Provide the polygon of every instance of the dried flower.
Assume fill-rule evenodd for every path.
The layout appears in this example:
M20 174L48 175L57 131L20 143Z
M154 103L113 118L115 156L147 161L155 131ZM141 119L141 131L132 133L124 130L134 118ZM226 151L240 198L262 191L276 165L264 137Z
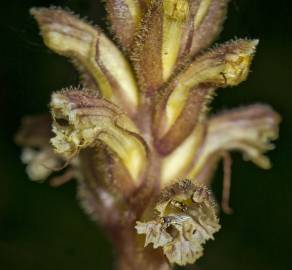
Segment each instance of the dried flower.
M44 42L51 50L70 59L81 74L82 90L74 87L56 92L52 96L50 106L52 115L25 119L15 141L24 147L22 159L27 165L27 172L32 180L43 181L55 170L66 170L51 180L52 185L57 186L73 178L78 181L78 195L81 205L94 221L102 224L117 249L120 269L137 269L168 270L175 264L183 265L194 263L203 253L203 244L220 229L217 207L208 188L219 159L225 158L225 171L222 207L227 212L231 211L228 205L231 161L228 152L232 150L242 151L245 157L264 169L270 168L270 162L263 154L274 146L269 142L277 138L280 116L268 106L257 104L208 117L208 106L217 88L236 86L247 78L258 40L239 39L203 52L221 31L229 0L159 0L155 1L141 0L106 0L106 6L113 33L122 51L98 27L93 26L69 12L58 8L32 8L31 13L38 22Z
M195 262L203 253L203 249L202 245L208 240L213 238L213 234L220 229L219 221L215 212L215 205L207 188L193 183L189 180L183 180L169 187L162 191L160 199L155 208L157 215L154 220L146 222L137 222L136 229L139 234L146 234L145 246L152 242L154 248L163 247L164 253L171 263L175 263L182 265Z

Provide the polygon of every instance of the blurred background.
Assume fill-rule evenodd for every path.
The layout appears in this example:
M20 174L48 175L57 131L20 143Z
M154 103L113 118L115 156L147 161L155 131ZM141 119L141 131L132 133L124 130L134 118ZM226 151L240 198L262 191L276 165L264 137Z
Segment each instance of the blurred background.
M105 27L104 9L100 0L70 0L64 1L26 0L1 1L0 30L1 39L0 84L0 248L0 269L6 270L15 269L29 270L40 269L46 270L83 269L113 269L113 254L110 244L96 225L88 219L79 207L75 193L75 183L71 182L57 189L52 188L46 183L41 185L31 182L25 173L25 169L20 160L20 149L13 143L13 136L19 125L22 116L47 112L51 92L67 86L78 84L78 76L72 66L65 59L51 52L43 45L35 23L28 13L30 7L56 5L70 8L74 11ZM265 0L232 0L229 7L229 15L223 32L218 41L225 41L238 37L260 38L260 43L249 79L236 88L220 90L213 104L212 112L258 102L271 104L283 117L277 148L269 154L274 166L270 171L260 170L251 163L243 162L239 154L234 154L231 195L231 205L235 212L230 216L221 214L222 230L216 234L216 240L208 243L205 250L205 256L188 269L205 270L221 269L228 270L285 270L292 269L291 259L292 251L292 183L291 179L292 155L292 0L269 1ZM220 197L223 170L219 168L214 185L215 193Z

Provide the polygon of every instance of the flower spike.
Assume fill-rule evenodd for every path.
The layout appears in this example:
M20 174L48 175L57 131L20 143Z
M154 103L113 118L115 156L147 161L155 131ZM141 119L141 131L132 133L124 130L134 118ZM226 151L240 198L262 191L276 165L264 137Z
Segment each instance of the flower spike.
M53 93L51 99L51 117L27 118L16 137L16 142L24 147L22 161L27 164L27 173L34 181L44 181L54 170L63 170L51 180L51 186L58 186L73 178L77 180L77 193L81 206L93 221L103 226L117 251L118 259L117 263L118 269L171 270L175 264L181 265L192 264L202 256L204 244L220 229L217 206L209 189L218 161L223 158L224 168L223 192L221 207L225 213L232 213L229 206L231 175L231 156L229 152L234 150L242 152L246 159L265 169L271 168L270 162L264 153L274 147L271 141L277 138L281 117L267 105L254 105L209 117L209 105L218 88L237 86L247 78L258 42L256 39L238 39L204 51L220 32L224 21L229 0L106 0L105 4L112 32L122 51L98 28L70 13L58 8L34 8L30 11L39 25L44 42L51 50L70 59L81 74L83 87L79 89L74 87Z

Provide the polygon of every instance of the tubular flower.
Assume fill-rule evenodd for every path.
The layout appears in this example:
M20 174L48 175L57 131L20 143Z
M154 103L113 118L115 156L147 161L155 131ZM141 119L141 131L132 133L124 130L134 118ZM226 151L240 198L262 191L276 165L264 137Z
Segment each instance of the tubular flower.
M204 51L221 31L229 0L160 0L154 1L138 0L106 0L106 8L113 35L119 46L109 39L101 29L60 8L34 8L30 11L39 25L44 42L51 50L68 58L80 72L82 88L73 87L53 93L50 104L51 115L25 118L15 141L24 148L22 159L27 165L27 173L33 181L44 181L54 171L60 172L50 180L53 186L58 186L73 178L77 180L78 186L77 194L83 209L94 221L103 226L117 249L119 269L130 269L169 270L175 264L181 265L192 264L203 254L203 244L220 229L217 206L209 188L215 168L221 158L225 161L222 207L225 212L231 211L228 204L230 181L230 150L241 151L246 159L265 169L270 168L270 161L263 153L273 148L271 141L277 138L280 116L267 105L256 104L209 117L208 106L217 89L236 86L247 78L258 40L240 39Z

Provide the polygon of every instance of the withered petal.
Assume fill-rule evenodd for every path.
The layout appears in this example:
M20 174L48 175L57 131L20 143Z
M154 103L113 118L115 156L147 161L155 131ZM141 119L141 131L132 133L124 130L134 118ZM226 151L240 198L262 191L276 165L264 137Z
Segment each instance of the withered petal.
M137 222L136 229L138 234L145 234L145 246L153 242L153 248L162 247L164 252L170 263L175 263L179 265L185 265L189 263L194 263L203 253L203 244L208 240L213 238L213 234L220 229L219 221L215 212L214 202L209 190L204 186L193 183L188 180L183 180L165 188L161 193L160 198L154 209L159 212L157 218L153 220L142 222Z
M163 224L159 222L155 221L151 221L146 223L140 222L138 221L135 227L137 231L138 234L146 234L145 245L144 244L145 248L148 244L153 243L153 248L163 247L164 246L172 240L172 239L171 235L166 232L163 228Z
M273 149L273 145L269 142L278 138L278 132L280 120L280 116L273 109L266 105L261 105L257 104L230 111L211 118L208 122L206 137L199 150L200 154L194 159L192 169L189 171L188 176L195 179L200 178L200 174L204 171L205 166L214 167L213 163L218 161L224 151L238 150L244 154L245 159L250 160L263 169L269 169L271 165L269 159L263 155L266 151ZM204 179L199 180L204 182Z

